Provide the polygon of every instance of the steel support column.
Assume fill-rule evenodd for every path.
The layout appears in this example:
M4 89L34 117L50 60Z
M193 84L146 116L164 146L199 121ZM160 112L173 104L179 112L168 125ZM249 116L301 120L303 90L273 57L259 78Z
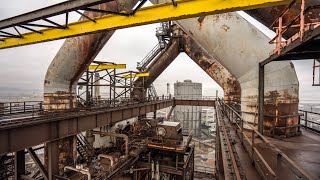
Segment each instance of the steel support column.
M49 180L52 180L54 176L54 175L59 174L59 145L58 141L53 141L48 143L47 143L45 148L48 150L44 151L47 153L47 160L48 176Z
M259 78L258 95L258 129L259 133L263 134L263 130L264 114L264 65L259 64Z
M15 170L15 180L20 180L22 175L26 174L25 173L25 154L24 150L20 150L20 151L15 152L14 160Z

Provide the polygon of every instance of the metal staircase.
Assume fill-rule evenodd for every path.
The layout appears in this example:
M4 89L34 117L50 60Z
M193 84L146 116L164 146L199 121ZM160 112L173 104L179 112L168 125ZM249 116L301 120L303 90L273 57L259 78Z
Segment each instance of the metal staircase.
M94 149L87 140L83 134L78 134L77 137L77 151L82 158L86 160L90 159L95 153L95 150Z
M171 32L171 23L169 22L163 22L160 27L156 28L156 37L158 38L158 42L159 42L147 55L142 61L137 63L137 68L140 72L144 72L147 68L147 67L152 61L153 60L167 47L170 42Z
M161 26L156 29L156 37L158 38L158 42L159 42L145 57L142 61L137 63L137 68L140 72L144 72L147 68L150 63L165 49L166 49L169 44L170 44L171 32L171 22L165 22L161 23ZM152 83L148 89L148 94L149 98L156 97L157 97L157 94L155 88L153 84Z
M13 154L9 155L6 155L0 156L0 179L2 180L2 179L4 180L12 178L14 175L14 157L12 156Z
M148 89L148 94L149 98L152 97L157 97L157 93L153 84L152 83Z
M137 69L141 72L143 72L152 61L164 48L161 48L161 46L159 42L147 55L142 61L137 63Z

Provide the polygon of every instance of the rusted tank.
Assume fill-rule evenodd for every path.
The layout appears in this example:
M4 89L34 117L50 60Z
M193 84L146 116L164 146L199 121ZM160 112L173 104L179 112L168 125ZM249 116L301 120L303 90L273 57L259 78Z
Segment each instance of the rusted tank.
M199 66L218 84L223 88L224 92L224 99L227 103L234 102L240 103L240 99L241 91L240 85L236 78L225 68L194 40L188 35L184 33L182 37L182 48L187 55Z
M98 54L115 31L105 31L99 33L70 38L66 40L49 66L45 77L44 88L44 100L45 104L51 104L44 107L47 109L51 109L70 108L75 107L76 101L76 85L80 77ZM122 10L131 10L137 2L137 0L119 0L117 1L113 1L99 5L96 8L104 10L114 11L118 12ZM91 17L97 17L104 14L93 12L85 12L85 15Z
M176 23L193 39L219 62L224 67L233 75L235 76L241 87L241 107L243 118L247 121L253 123L257 122L258 80L258 63L266 59L274 48L274 46L268 43L270 39L242 17L236 13L227 13L216 15L180 20ZM265 105L266 115L264 124L266 134L271 133L274 121L278 126L289 126L298 124L298 116L292 117L298 113L298 92L299 88L298 81L293 64L289 61L283 62L272 62L265 67ZM289 128L285 130L290 134L296 133L297 128ZM274 117L279 115L288 116L284 118ZM284 133L284 129L277 134L280 135Z
M172 38L171 42L167 48L157 56L155 60L151 63L145 71L150 73L150 76L146 77L138 78L134 83L134 87L137 87L133 90L132 94L132 97L136 99L142 99L142 97L146 97L146 92L142 90L144 89L141 87L147 88L151 85L162 72L170 65L179 54L180 53L179 48L179 42L180 38L176 37L177 38Z

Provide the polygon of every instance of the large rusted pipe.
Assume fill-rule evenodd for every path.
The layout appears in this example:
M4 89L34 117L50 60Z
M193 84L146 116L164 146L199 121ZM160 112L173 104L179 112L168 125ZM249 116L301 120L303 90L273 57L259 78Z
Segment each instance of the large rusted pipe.
M102 156L102 158L105 158L110 160L110 164L111 168L114 164L114 162L113 157L105 154L99 154L98 156L98 160L100 160Z
M134 87L138 87L133 90L132 97L136 99L146 98L145 97L145 93L141 87L146 88L148 88L164 70L170 65L179 54L180 53L179 48L179 38L172 38L171 42L167 48L157 56L145 71L150 73L150 76L141 78L138 78L134 83Z
M93 134L95 134L109 136L123 138L125 141L125 158L127 158L129 154L129 140L128 136L124 134L120 134L111 132L105 132L97 131L93 131Z
M224 100L227 102L238 102L239 104L240 100L241 90L240 85L236 78L225 68L215 59L203 48L195 41L188 35L184 33L182 42L183 42L183 48L182 48L187 55L199 66L218 84L221 86L224 91Z
M70 108L75 107L76 99L76 86L80 77L95 58L115 31L104 31L99 33L75 37L67 39L62 46L48 68L45 78L44 85L44 100L45 104L55 104L45 106L46 109ZM137 2L137 0L116 0L118 1L113 1L99 5L95 8L111 11L131 10ZM85 12L85 15L91 17L97 17L104 14L93 12Z

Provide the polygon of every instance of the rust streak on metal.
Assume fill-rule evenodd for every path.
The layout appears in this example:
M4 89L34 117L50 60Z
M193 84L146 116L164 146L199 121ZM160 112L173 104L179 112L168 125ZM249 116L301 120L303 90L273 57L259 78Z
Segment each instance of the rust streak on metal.
M183 41L183 46L182 48L187 55L197 64L216 82L223 88L224 92L224 98L226 102L240 102L240 100L241 90L240 85L236 78L225 68L194 40L188 35L184 33L182 43Z

